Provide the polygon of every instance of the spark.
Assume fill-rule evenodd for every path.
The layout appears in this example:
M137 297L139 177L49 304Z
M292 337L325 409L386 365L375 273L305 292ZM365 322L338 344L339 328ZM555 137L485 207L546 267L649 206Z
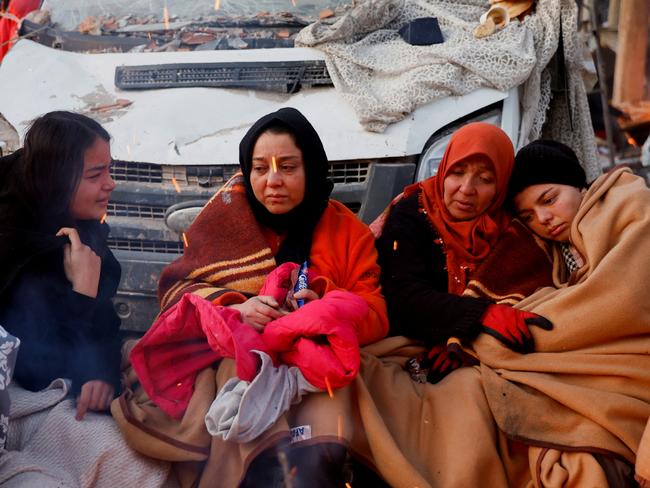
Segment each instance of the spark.
M397 251L398 247L398 241L396 240L394 240L393 245L393 251Z
M185 247L187 247L189 246L188 239L185 233L183 231L182 236L182 237Z
M220 0L215 0L214 6L214 10L217 11L220 9Z
M181 189L175 177L172 177L172 180L171 180L174 186L177 193L181 193Z
M107 213L106 213L104 214L103 214L100 220L100 224L104 224L104 221L105 223L107 217Z
M345 483L346 488L352 488L352 485L348 482Z
M326 386L328 393L329 397L333 399L334 397L334 396L329 380L329 379L326 375L325 380Z
M637 146L637 144L635 140L631 137L628 137L627 140L628 144L632 146Z
M276 158L275 156L272 156L272 171L275 173L279 172L278 171L277 165Z
M169 30L170 25L169 18L169 14L167 6L165 5L163 9L163 20L165 27L166 30Z
M295 7L298 5L296 5L296 1L295 0L291 0L291 2L294 8Z

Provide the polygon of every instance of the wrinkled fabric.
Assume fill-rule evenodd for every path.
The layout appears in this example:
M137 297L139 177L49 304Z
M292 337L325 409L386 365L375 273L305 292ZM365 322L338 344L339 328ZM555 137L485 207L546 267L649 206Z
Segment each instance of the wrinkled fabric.
M195 295L185 293L179 302L164 312L131 351L130 360L144 389L152 400L167 414L176 419L181 417L193 393L197 374L222 358L232 358L236 360L238 378L250 382L257 373L259 361L253 350L265 352L275 361L289 365L297 366L308 381L319 389L339 388L349 383L358 372L360 359L357 332L368 314L369 308L364 299L352 293L334 289L320 299L308 303L296 311L268 323L261 335L242 320L236 309L216 305ZM294 263L285 263L269 275L263 289L283 302L287 292L287 278L298 265Z
M382 132L389 125L405 118L418 107L434 100L452 96L465 95L482 87L495 88L503 91L521 85L521 118L518 129L519 141L514 141L517 148L542 137L564 142L576 151L591 181L601 173L586 94L587 77L594 84L595 74L587 62L584 40L577 28L577 8L575 0L536 0L534 12L521 21L512 19L506 27L488 38L476 39L472 33L488 6L487 0L359 0L355 6L332 24L329 19L318 21L304 28L295 39L296 45L316 48L324 53L328 71L339 94L353 107L360 123L369 131ZM444 39L443 43L427 46L411 46L400 37L399 29L410 21L424 17L437 17ZM552 91L551 60L561 40L566 69L567 92Z
M197 373L224 357L236 358L238 377L248 381L254 379L258 366L258 360L251 350L269 351L260 335L250 326L241 322L239 312L234 309L217 306L195 295L185 294L178 303L170 308L158 318L139 342L135 345L130 354L130 360L144 389L155 403L166 413L174 418L180 418L193 392Z
M46 389L36 392L31 392L12 384L10 388L12 403L6 451L0 451L0 487L22 487L111 488L118 486L143 488L176 487L176 482L168 479L170 468L169 463L143 456L129 447L111 416L104 413L87 412L82 421L76 421L74 401L69 398L70 384L62 379L55 379Z
M253 381L249 382L236 378L232 378L226 382L208 411L205 418L206 427L212 436L220 435L225 441L242 442L249 442L260 436L288 410L292 404L297 404L305 394L320 390L308 382L298 368L281 365L275 367L269 355L263 352L255 351L260 356L262 364L259 372Z

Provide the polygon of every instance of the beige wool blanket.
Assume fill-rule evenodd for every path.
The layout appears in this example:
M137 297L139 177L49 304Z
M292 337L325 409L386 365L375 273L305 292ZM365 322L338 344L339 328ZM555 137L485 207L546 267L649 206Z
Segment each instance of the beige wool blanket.
M543 288L516 306L546 316L555 326L552 331L533 330L537 352L524 356L514 353L483 335L473 345L482 363L482 380L491 410L501 430L513 438L523 439L529 444L614 453L633 463L650 411L650 295L647 288L650 281L650 191L643 180L623 168L598 178L586 193L571 228L571 241L585 259L585 265L563 283L560 271L555 273L556 287Z
M571 229L571 240L585 259L585 266L568 278L558 251L555 256L555 287L542 288L516 306L547 316L555 325L551 332L532 328L537 352L525 355L514 353L490 336L482 335L472 345L482 365L454 372L437 385L409 385L398 365L402 357L398 344L377 343L366 350L360 376L376 415L368 417L361 410L368 441L364 454L392 486L607 486L629 476L629 464L634 464L650 411L650 295L646 289L650 279L650 191L643 180L626 170L617 170L598 179L587 191ZM650 460L639 459L636 472L650 473ZM363 450L361 443L352 448ZM384 430L383 436L372 434Z
M170 467L168 463L147 458L128 447L110 415L88 412L82 421L76 421L74 402L68 398L68 383L58 378L47 388L38 392L27 391L15 385L10 386L9 391L12 400L6 451L0 450L0 487L55 487L76 488L105 487L172 488L178 485L170 475Z
M480 335L473 345L482 365L457 369L438 384L415 384L401 366L421 349L401 337L389 338L363 348L361 371L352 383L332 394L316 393L278 419L275 425L253 443L237 444L210 437L201 422L217 391L234 373L234 366L224 361L217 371L208 369L200 374L189 407L179 423L164 416L134 384L134 392L111 407L130 445L152 457L173 461L184 485L236 487L257 454L287 436L292 427L310 425L311 438L300 442L332 441L348 446L355 457L364 461L394 487L513 487L620 486L619 480L630 476L629 465L634 464L650 410L650 296L646 289L650 267L650 192L641 179L622 169L597 180L587 192L571 230L571 240L584 257L586 265L570 277L563 275L561 256L556 252L555 287L544 287L518 305L548 317L555 325L552 331L532 329L538 352L525 355L514 353L490 336Z

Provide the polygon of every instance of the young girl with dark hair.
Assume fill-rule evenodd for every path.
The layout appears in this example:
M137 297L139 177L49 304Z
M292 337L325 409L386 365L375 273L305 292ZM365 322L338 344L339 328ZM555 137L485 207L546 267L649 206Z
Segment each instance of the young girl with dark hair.
M13 154L0 160L0 270L0 324L22 340L14 377L22 388L34 391L46 388L55 378L66 378L72 381L72 392L77 398L76 418L81 419L87 410L105 411L119 388L120 343L118 333L120 322L111 303L120 279L120 266L106 244L109 228L102 220L115 184L109 173L111 158L108 133L97 122L83 115L67 112L50 112L35 120L26 134L24 147Z

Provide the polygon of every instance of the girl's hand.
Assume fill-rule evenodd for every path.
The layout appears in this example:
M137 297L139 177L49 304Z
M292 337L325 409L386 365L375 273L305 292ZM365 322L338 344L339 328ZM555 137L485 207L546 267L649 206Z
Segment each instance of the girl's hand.
M85 414L88 410L97 411L103 411L108 409L113 398L114 392L113 386L101 380L93 380L84 383L77 398L76 420L82 420Z
M71 283L73 290L78 293L86 295L94 299L97 295L101 268L101 260L90 247L82 243L79 237L77 230L73 228L61 228L56 235L59 236L67 236L71 243L64 246L64 269L66 277Z
M250 325L258 331L262 331L264 327L267 323L284 315L280 310L280 306L276 300L270 296L257 296L249 299L243 303L229 306L239 311L241 316L242 321Z

